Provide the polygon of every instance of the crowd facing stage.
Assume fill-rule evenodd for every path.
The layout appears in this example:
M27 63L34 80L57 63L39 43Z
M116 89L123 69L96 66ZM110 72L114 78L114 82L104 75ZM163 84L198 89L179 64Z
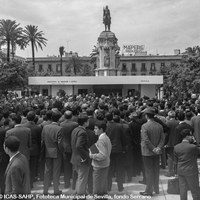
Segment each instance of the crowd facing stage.
M159 167L168 168L167 176L179 175L180 195L182 200L187 198L188 185L194 199L200 199L200 195L198 175L197 158L199 151L198 147L200 140L200 102L199 98L171 99L165 99L159 100L155 98L151 99L147 97L140 98L130 96L125 98L113 95L97 97L94 93L84 95L67 95L63 97L47 97L40 95L19 98L11 96L1 97L0 107L0 177L6 177L0 180L1 194L30 194L34 182L39 179L43 181L43 193L48 194L49 188L53 182L54 194L59 196L62 192L59 188L61 172L64 174L64 184L65 188L71 187L76 195L93 194L101 195L100 199L106 199L106 195L112 190L112 179L116 178L119 193L124 190L124 183L131 181L133 177L143 174L143 179L139 182L146 185L145 191L141 191L139 195L150 196L159 194Z

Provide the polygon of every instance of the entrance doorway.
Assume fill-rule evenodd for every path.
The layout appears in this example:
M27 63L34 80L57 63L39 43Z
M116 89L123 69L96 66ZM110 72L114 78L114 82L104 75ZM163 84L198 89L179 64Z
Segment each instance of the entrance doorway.
M94 93L98 96L104 95L108 96L109 95L120 95L121 97L122 93L122 85L97 85L93 87L93 89Z
M78 89L78 94L84 95L88 94L88 89Z
M48 89L42 89L42 95L44 96L48 96Z

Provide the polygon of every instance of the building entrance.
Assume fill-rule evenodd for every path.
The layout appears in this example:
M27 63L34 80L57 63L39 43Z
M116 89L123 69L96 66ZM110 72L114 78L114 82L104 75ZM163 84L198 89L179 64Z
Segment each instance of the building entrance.
M95 85L93 88L94 93L98 96L104 95L108 96L106 95L120 95L121 97L122 93L122 85Z

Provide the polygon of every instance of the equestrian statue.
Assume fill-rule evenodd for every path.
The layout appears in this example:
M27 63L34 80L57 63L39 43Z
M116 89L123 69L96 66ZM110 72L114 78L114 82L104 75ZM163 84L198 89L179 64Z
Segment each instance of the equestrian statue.
M105 26L105 31L110 31L110 27L111 21L110 11L107 5L103 10L103 23Z

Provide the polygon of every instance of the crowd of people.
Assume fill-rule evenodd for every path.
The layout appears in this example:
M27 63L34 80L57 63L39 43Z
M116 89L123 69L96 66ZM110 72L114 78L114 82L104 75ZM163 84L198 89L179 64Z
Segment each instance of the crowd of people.
M187 190L190 189L194 200L200 199L200 193L198 175L197 158L199 153L198 146L200 142L200 102L199 98L171 99L165 99L159 100L154 98L122 97L113 95L97 97L94 93L85 95L67 95L63 97L47 97L40 95L19 98L5 96L0 99L0 177L6 177L0 180L0 190L2 194L30 194L34 184L38 179L43 181L43 193L47 194L52 182L55 196L63 192L59 189L60 174L64 174L64 187L73 189L75 194L79 195L92 194L102 195L100 199L112 189L112 182L115 177L119 192L124 191L124 183L132 181L132 178L142 173L144 179L138 182L146 185L146 190L139 195L150 196L159 193L159 173L160 167L166 167L166 158L168 171L167 176L173 176L178 174L179 178L181 200L187 199Z

